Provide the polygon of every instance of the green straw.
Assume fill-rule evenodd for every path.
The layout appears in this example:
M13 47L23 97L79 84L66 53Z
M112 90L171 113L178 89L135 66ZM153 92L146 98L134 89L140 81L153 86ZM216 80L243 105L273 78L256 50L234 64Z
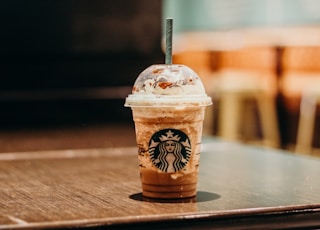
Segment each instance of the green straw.
M165 64L171 65L172 63L172 31L173 19L171 18L167 18L166 21L166 49L165 60Z

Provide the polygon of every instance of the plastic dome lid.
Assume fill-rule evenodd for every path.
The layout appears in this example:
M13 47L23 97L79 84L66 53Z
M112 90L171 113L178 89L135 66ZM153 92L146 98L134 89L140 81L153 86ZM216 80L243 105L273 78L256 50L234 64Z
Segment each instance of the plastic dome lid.
M212 104L211 98L206 95L204 86L198 75L190 68L184 65L173 65L159 64L150 66L140 73L135 82L131 93L126 99L125 106L130 106L132 107L137 106L206 106Z

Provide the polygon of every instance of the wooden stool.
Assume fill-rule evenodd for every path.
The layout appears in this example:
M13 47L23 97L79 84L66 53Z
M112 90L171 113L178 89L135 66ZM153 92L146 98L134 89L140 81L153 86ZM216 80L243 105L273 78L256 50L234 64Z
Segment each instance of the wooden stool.
M281 91L284 96L290 99L301 98L300 105L297 102L293 110L299 112L298 128L296 138L295 152L303 154L311 154L313 149L313 136L315 128L316 110L318 104L320 104L320 45L315 46L300 46L285 47L283 52L282 61L282 70L283 70L281 83L282 87Z
M222 138L233 140L240 140L243 138L239 134L239 130L241 126L246 126L241 115L244 114L244 106L243 102L247 99L252 99L256 101L258 110L260 125L261 123L262 137L262 141L263 145L277 148L280 144L277 118L275 102L274 97L265 93L266 92L259 89L254 89L250 90L246 89L240 89L236 90L224 90L220 91L220 95L219 100L220 100L219 113L219 134Z
M262 133L262 143L268 146L279 147L280 142L275 102L275 96L277 92L277 84L275 71L276 53L272 47L246 47L236 50L226 50L221 53L220 62L220 81L218 85L218 90L220 105L218 117L218 133L221 137L233 140L244 140L239 131L241 126L249 128L254 128L255 122L249 121L246 125L243 119L250 115L250 112L256 112L253 110L247 111L246 117L242 116L245 110L244 101L249 99L255 101L258 109L259 121Z
M303 154L312 154L312 149L313 149L312 145L315 123L316 115L316 111L317 105L320 105L320 88L310 87L302 92L301 102L300 109L300 115L298 125L297 138L295 152Z

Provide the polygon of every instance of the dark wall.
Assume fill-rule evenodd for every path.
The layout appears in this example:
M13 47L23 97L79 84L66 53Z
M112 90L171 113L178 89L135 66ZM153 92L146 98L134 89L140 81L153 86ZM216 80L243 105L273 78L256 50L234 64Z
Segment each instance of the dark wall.
M102 117L109 119L111 115L105 111L101 111L100 107L104 108L104 103L110 103L109 99L104 100L100 98L98 101L91 98L78 100L58 98L54 101L54 94L56 90L93 89L97 87L128 86L132 85L136 77L143 69L152 64L163 62L163 54L161 48L161 0L155 0L57 0L6 0L0 2L0 75L1 79L0 90L0 104L1 108L0 118L17 122L30 122L42 120L49 122L53 120L67 121L76 113L79 117L83 115L86 119L90 119L90 114L102 113ZM113 104L115 118L123 116L123 99L120 98L121 102ZM41 99L41 93L48 89L53 96L49 102ZM22 97L28 94L34 94L34 97ZM25 92L19 97L13 95L20 95L19 92ZM37 98L33 101L26 98ZM124 111L126 120L128 114ZM91 110L89 114L86 110ZM92 119L97 119L94 115Z

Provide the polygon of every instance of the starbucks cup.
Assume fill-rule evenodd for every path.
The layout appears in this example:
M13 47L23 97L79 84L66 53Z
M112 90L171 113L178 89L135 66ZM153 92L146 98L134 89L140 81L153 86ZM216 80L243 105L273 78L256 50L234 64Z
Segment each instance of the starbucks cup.
M197 74L191 69L185 65L165 64L151 65L139 75L134 84L132 92L126 99L125 106L131 107L135 126L136 138L138 149L138 155L143 196L154 198L184 198L196 196L199 169L200 149L203 123L205 111L205 107L212 104L211 98L206 95L205 90L201 81Z

